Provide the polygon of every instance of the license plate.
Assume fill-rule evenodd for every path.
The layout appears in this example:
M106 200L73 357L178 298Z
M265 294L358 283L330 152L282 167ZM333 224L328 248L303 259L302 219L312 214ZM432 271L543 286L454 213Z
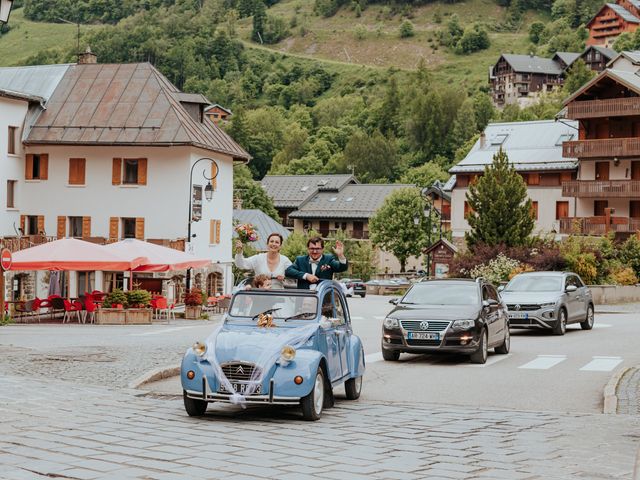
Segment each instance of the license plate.
M408 336L407 338L411 340L440 340L440 334L438 333L422 332L408 332Z
M240 383L231 383L232 387L234 388L235 392L244 395L249 390L250 384ZM229 393L225 385L221 384L219 390L222 393ZM257 385L257 388L251 394L261 394L261 385Z
M516 319L528 319L528 313L522 312L516 312L514 313L509 313L509 318Z

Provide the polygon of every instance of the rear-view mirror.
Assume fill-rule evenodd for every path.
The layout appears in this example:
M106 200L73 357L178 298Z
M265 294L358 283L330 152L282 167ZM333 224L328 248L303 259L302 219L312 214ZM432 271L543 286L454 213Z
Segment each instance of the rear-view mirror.
M569 293L577 291L577 287L574 285L568 285L565 289L566 292Z
M395 305L397 305L399 302L399 298L393 298L389 300L389 303Z
M499 291L497 292L502 292L505 288L505 286L504 285L500 285L497 290Z

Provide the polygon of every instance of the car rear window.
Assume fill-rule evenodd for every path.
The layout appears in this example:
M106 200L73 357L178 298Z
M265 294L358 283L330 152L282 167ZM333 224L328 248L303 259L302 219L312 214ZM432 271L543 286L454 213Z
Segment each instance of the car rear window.
M474 305L479 303L478 288L475 283L432 282L434 283L420 283L413 286L402 299L401 303L428 305Z
M558 276L523 275L514 277L507 285L505 291L539 292L552 291L560 291L562 288L562 277Z

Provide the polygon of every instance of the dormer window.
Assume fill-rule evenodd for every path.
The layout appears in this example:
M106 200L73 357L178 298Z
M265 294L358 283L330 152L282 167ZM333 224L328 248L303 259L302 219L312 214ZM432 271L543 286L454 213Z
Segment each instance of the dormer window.
M574 138L574 134L564 134L560 136L558 140L555 144L557 146L562 146L563 143L569 141L570 141Z
M508 136L508 134L496 134L491 138L490 143L492 145L502 145L506 140Z
M328 182L328 180L324 179L322 179L318 181L317 185L320 186L325 186Z
M337 199L337 197L332 197L328 200L331 202L335 202Z
M309 186L308 186L304 185L306 186L301 187L300 191L302 192L306 192L309 188Z

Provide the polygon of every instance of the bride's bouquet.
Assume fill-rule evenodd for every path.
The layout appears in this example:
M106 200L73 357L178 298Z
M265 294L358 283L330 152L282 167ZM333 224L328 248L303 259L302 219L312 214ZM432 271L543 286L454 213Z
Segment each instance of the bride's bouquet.
M250 242L254 242L258 240L258 236L257 232L255 228L252 224L239 224L234 227L234 229L238 236L241 242L245 243Z

